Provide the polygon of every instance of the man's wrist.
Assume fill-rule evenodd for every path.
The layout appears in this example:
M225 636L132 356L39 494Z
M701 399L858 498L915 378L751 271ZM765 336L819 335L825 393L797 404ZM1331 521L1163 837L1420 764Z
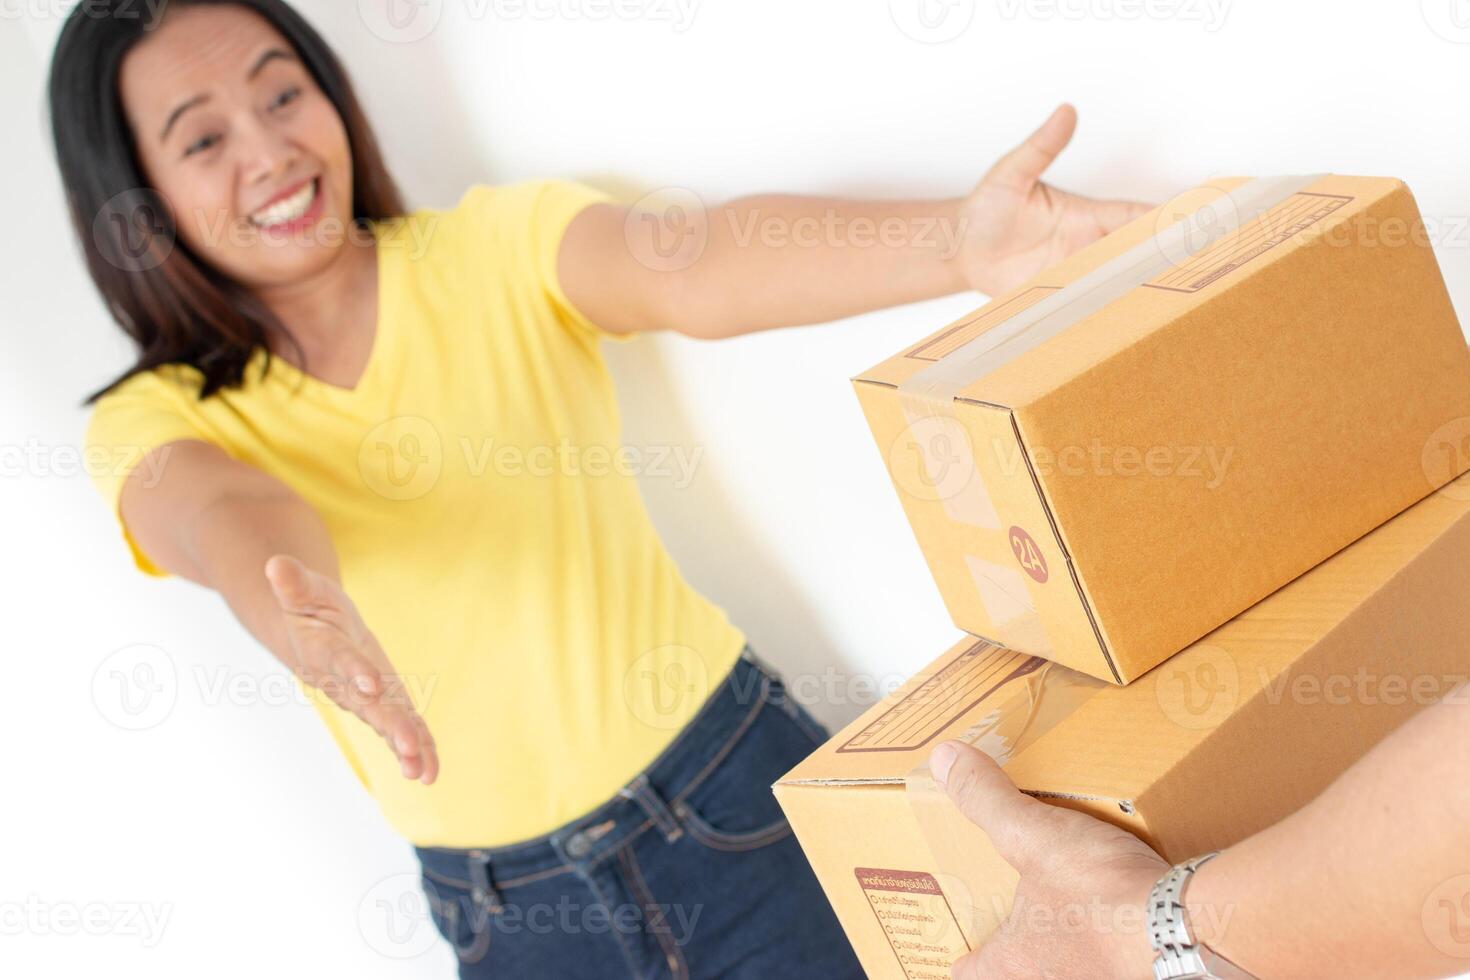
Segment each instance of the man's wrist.
M1229 916L1222 911L1217 898L1222 863L1227 860L1227 852L1223 852L1220 856L1201 867L1194 873L1185 901L1185 915L1192 935L1196 942L1218 950Z
M1155 978L1178 978L1211 977L1221 980L1253 980L1252 975L1225 956L1219 947L1229 915L1229 907L1222 909L1209 880L1200 881L1222 856L1222 852L1211 852L1173 866L1159 880L1150 892L1147 913L1150 946L1156 955L1151 972ZM1197 889L1200 884L1206 885L1201 895Z
M1155 955L1150 945L1147 924L1148 897L1164 868L1148 867L1129 874L1120 892L1122 899L1114 921L1116 925L1111 931L1112 969L1107 974L1121 978L1137 978L1145 980L1152 977L1152 965Z

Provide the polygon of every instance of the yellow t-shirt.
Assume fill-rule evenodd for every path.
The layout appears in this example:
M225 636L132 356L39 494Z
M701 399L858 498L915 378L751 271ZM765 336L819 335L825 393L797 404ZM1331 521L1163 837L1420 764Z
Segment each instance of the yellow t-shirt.
M576 310L563 294L554 271L562 233L575 214L604 195L566 181L531 181L505 186L473 185L450 210L425 209L375 224L380 279L377 333L366 371L355 389L341 388L304 374L277 356L262 380L259 349L242 386L198 401L200 375L193 367L171 365L135 376L96 402L87 430L88 449L122 464L89 469L116 517L122 480L148 449L178 439L204 439L281 480L321 513L337 550L344 588L409 686L438 743L442 772L432 787L404 779L390 750L370 728L312 689L310 695L343 753L396 830L419 846L490 847L542 835L604 802L657 756L734 665L746 640L742 632L684 580L645 511L634 474L644 467L675 473L679 448L621 447L614 386L598 347L604 333ZM150 575L167 575L121 526L135 565Z

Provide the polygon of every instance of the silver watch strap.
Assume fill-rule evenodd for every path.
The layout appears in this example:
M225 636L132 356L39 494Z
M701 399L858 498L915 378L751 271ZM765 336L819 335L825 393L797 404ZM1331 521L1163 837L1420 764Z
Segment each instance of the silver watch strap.
M1185 916L1184 891L1196 870L1221 852L1214 851L1175 865L1159 879L1150 892L1147 911L1150 943L1157 955L1153 964L1154 980L1256 980L1251 975L1202 944L1196 943L1189 931Z

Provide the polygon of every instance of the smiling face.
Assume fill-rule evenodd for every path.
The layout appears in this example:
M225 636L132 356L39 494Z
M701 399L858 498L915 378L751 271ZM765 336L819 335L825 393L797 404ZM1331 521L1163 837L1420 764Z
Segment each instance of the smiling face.
M331 263L342 247L352 212L352 158L346 130L338 113L284 37L256 13L236 4L173 7L160 25L128 52L119 70L120 96L145 177L173 208L180 239L202 259L232 279L250 287L284 285L313 275Z

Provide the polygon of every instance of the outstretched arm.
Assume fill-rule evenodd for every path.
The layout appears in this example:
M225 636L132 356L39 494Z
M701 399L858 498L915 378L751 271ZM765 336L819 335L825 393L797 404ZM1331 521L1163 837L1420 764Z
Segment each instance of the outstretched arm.
M304 683L321 690L339 706L372 727L396 755L404 778L433 783L439 767L435 742L401 678L340 585L337 554L317 512L281 481L201 440L184 439L157 446L150 452L162 455L156 466L137 465L120 492L121 517L142 549L162 568L218 592L248 631Z
M1195 938L1256 977L1443 977L1470 970L1470 734L1470 685L1464 685L1399 728L1296 814L1224 851L1197 872L1185 893L1189 923ZM1021 794L991 758L962 743L945 742L931 755L931 767L957 806L986 832L1000 853L1020 873L1015 909L1011 919L984 947L955 965L959 980L1046 976L1150 977L1152 957L1141 913L1151 887L1168 866L1153 851L1120 828ZM1117 912L1108 921L1138 923L1140 928L1038 928L1036 922L1066 923L1065 911L1096 906Z
M996 162L967 198L906 201L868 201L783 195L753 195L708 209L686 192L645 210L595 204L570 224L559 252L558 277L569 299L594 322L614 333L667 329L702 338L724 337L777 327L814 323L971 289L995 296L1148 210L1146 205L1123 201L1099 201L1061 191L1042 182L1040 175L1070 140L1076 125L1076 111L1064 104L1027 140Z

